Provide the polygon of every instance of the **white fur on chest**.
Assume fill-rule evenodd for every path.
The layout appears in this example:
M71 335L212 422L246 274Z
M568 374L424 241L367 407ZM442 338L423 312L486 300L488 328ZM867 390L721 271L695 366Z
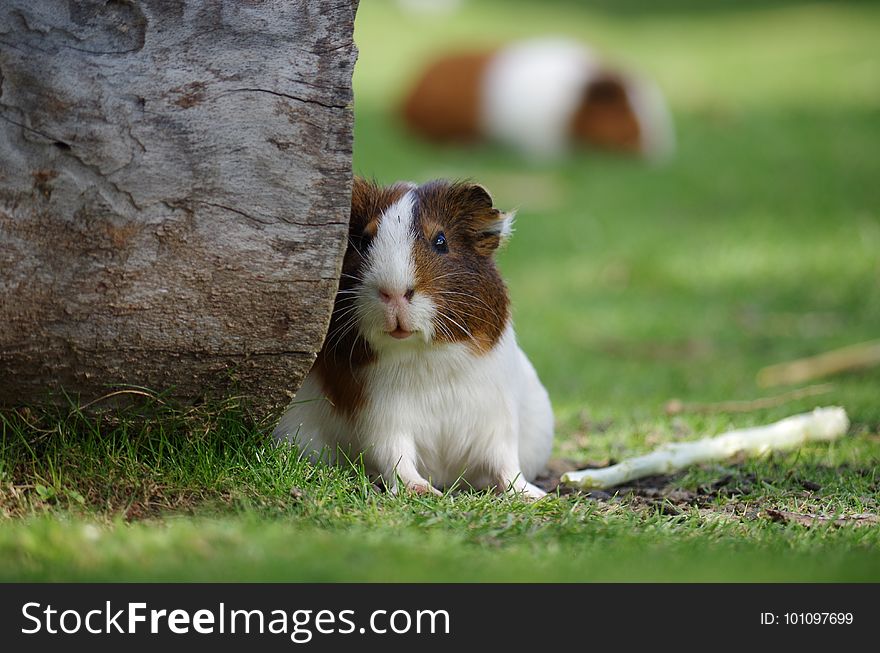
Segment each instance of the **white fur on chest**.
M324 399L317 379L310 374L293 407L283 417L275 435L298 443L302 448L317 454L323 447L332 454L338 446L364 455L365 463L376 473L388 475L388 461L397 456L413 455L419 474L437 486L448 486L461 479L477 487L486 486L513 470L520 470L525 480L532 480L545 464L552 444L553 420L549 399L534 370L518 346L510 325L492 351L478 356L461 344L405 348L382 352L377 361L364 369L364 402L353 418L346 418Z

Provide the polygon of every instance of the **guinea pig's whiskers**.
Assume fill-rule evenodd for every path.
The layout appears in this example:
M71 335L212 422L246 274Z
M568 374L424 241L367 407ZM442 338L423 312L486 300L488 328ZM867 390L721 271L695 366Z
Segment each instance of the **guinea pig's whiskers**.
M356 253L357 253L361 260L366 261L366 258L349 235L348 241L350 248Z
M476 339L471 333L468 329L455 320L447 313L438 310L438 315L443 318L447 320L453 324L461 330L466 336L472 340L477 344L479 344Z
M345 335L344 335L336 340L333 345L328 351L328 356L332 357L336 356L340 346L345 340ZM353 342L354 342L358 339L352 338Z
M440 325L442 326L442 330L452 342L456 340L455 335L449 328L449 327L445 325Z
M331 335L328 335L328 344L327 351L332 354L348 334L356 327L358 320L358 305L355 303L334 311L333 319L336 324ZM356 300L357 296L342 299Z
M328 353L335 353L336 350L341 342L354 330L357 325L358 320L356 315L351 315L342 326L338 328L328 349Z
M464 293L446 290L438 290L434 292L440 293L458 295L466 297L470 300L474 300L478 301L491 311L492 307L487 304L486 301L481 298L471 294ZM472 273L449 273L435 278L434 281L450 277L471 276L479 280L479 275Z
M334 312L334 319L338 321L344 319L347 321L355 314L356 314L359 308L359 306L356 302L349 305L343 307L337 311Z
M465 271L453 271L433 278L434 281L449 277L454 277L471 276L479 278L481 276L476 273Z
M445 302L455 307L454 311L456 315L461 315L467 318L472 318L483 322L492 325L495 324L484 318L477 315L471 311L466 310L471 304L462 300L452 299L446 299ZM483 302L483 305L492 317L498 317L497 312ZM437 294L449 294L442 291L438 291ZM454 294L460 294L467 297L469 296L459 293L451 293Z
M462 308L456 308L455 313L460 313L466 316L485 321L485 318L481 317L469 309L479 310L479 307L474 307L469 299L477 299L485 310L481 313L494 317L500 317L496 310L483 301L462 293L450 293L446 291L434 291L439 295L453 295L452 299L448 297L443 300L445 304ZM468 301L456 298L456 294L468 299Z
M454 336L448 328L441 321L437 320L433 320L432 323L434 325L435 329L440 331L442 335L443 335L451 340L455 340Z
M330 330L337 331L347 324L352 318L357 309L356 305L345 308L344 310L334 314Z
M476 320L490 327L495 327L496 325L492 322L476 315L459 310L460 309L455 309L452 313L455 317L463 321L463 322L467 322L469 319Z
M333 321L337 321L341 320L357 310L358 307L356 303L337 308L333 313Z
M343 298L337 301L331 319L336 320L353 310L357 308L357 304L354 300L358 299L355 297L348 298ZM348 300L353 300L345 303Z
M479 302L488 309L492 310L492 309L485 300L477 296L465 293L446 290L437 290L436 293L440 294L465 297L469 300L475 300Z
M338 306L343 305L343 302L350 302L357 299L359 296L359 294L354 294L352 295L348 295L341 297L337 297L336 300L337 307L333 310L338 310Z

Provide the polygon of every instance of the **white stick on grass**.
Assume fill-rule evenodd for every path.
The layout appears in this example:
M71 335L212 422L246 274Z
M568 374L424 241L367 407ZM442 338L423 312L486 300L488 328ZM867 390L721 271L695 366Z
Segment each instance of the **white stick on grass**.
M587 489L600 489L613 487L635 479L653 475L666 475L694 464L725 460L739 454L762 456L772 451L793 449L808 441L829 441L841 437L849 428L849 420L844 409L839 407L815 408L812 412L795 415L769 425L732 431L716 437L705 438L694 442L669 443L646 455L625 460L618 464L606 468L575 471L561 475L561 483Z

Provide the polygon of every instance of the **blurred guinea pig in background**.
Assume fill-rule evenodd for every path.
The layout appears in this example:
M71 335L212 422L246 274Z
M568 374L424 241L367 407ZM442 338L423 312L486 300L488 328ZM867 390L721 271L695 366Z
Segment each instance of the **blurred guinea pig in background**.
M515 149L528 158L536 160L552 160L580 146L632 154L656 161L668 158L674 151L675 139L672 121L663 94L654 82L633 72L610 66L583 44L562 38L544 38L516 42L496 49L455 52L442 56L429 64L417 78L403 101L402 112L407 127L422 137L435 142L469 142L492 141Z

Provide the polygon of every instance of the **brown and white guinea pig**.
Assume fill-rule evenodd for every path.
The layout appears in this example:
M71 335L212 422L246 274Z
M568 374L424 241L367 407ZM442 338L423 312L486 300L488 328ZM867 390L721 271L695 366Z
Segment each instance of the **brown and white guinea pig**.
M436 488L460 485L517 492L536 499L545 493L530 482L544 467L550 455L554 425L550 400L532 365L517 344L511 320L507 290L494 261L494 253L511 232L512 214L497 210L488 192L481 185L435 181L420 185L400 183L384 188L356 178L353 188L349 244L344 259L340 285L325 343L297 396L275 430L276 438L294 443L314 460L356 460L360 454L369 473L380 476L388 489L438 493Z
M674 131L664 97L655 83L634 74L611 69L582 44L570 40L549 38L522 41L489 51L463 52L442 57L430 64L417 80L403 102L402 111L405 122L417 134L437 142L493 141L513 148L533 159L555 159L576 144L640 155L655 160L667 158L674 150Z

